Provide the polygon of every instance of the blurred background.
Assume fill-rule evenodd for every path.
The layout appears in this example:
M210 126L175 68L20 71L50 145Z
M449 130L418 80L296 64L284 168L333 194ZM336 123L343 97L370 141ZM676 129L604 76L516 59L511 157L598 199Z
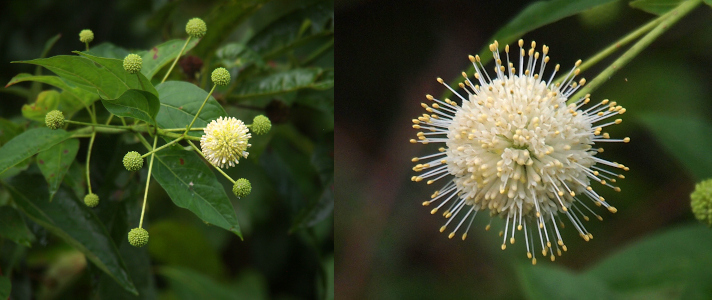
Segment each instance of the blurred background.
M145 50L169 40L186 38L185 25L189 19L200 16L208 25L207 35L174 69L169 80L185 80L209 91L209 74L216 67L227 67L234 80L255 84L268 76L298 69L319 72L307 82L268 86L278 89L269 94L257 88L250 97L220 89L213 94L230 115L250 123L255 114L266 114L273 122L270 134L253 138L249 159L241 160L239 166L225 170L233 178L248 178L252 185L252 194L237 200L231 192L232 184L215 171L236 210L244 240L221 228L207 225L188 210L176 207L157 182L151 182L144 228L150 232L150 245L139 249L128 246L125 235L130 228L136 227L148 168L129 174L119 163L127 151L145 151L131 135L98 135L92 153L92 186L105 204L93 209L111 233L144 299L333 299L333 120L334 22L332 1L275 0L271 1L125 0L84 1L72 0L0 1L0 82L6 83L18 73L35 73L35 66L10 62L39 58L48 40L58 34L62 35L47 56L72 55L71 51L85 50L77 35L83 29L92 29L95 37L91 47L110 42L102 56L122 58L129 52ZM129 299L129 295L67 243L23 216L35 239L26 241L27 246L0 236L0 275L12 278L12 299ZM0 89L0 147L10 138L6 120L12 121L18 132L43 124L23 118L22 105L34 102L28 82ZM77 168L83 171L89 139L81 139ZM9 193L0 184L0 207L14 206ZM78 174L77 188L82 195L86 192L86 181ZM109 113L98 103L99 120L105 120ZM87 122L89 116L82 110L73 119ZM25 173L36 171L35 164L28 161ZM168 66L153 79L160 81ZM6 172L0 180L8 180ZM44 69L42 74L53 75Z
M593 102L608 98L627 108L622 124L610 129L611 136L631 137L631 143L606 145L601 157L630 166L625 180L619 180L620 194L605 188L596 189L619 211L615 215L599 208L603 221L592 220L584 225L596 238L585 243L568 222L563 232L568 251L553 263L543 259L532 268L522 242L500 251L501 238L497 234L504 224L498 219L492 221L492 230L484 231L490 217L479 214L465 242L437 231L446 222L441 214L434 215L420 205L436 188L409 181L413 175L411 158L434 152L436 146L413 145L407 141L417 134L410 120L424 113L420 105L426 94L441 96L446 89L434 80L439 76L449 83L470 65L466 55L479 53L495 33L532 2L528 1L411 1L405 6L390 1L336 1L336 14L340 23L338 61L340 79L337 85L339 101L336 123L337 196L340 200L335 213L336 292L340 299L523 298L607 298L613 296L669 299L673 298L712 298L709 247L712 233L696 223L690 209L689 195L698 181L712 176L712 167L707 152L712 146L712 55L712 8L703 4L676 24L591 95ZM653 18L654 14L631 7L628 1L614 1L527 33L522 39L550 46L550 61L568 69L578 59L585 60ZM618 52L581 74L590 80L623 52ZM659 1L673 6L681 1ZM568 1L550 1L566 6ZM601 297L602 289L612 293Z

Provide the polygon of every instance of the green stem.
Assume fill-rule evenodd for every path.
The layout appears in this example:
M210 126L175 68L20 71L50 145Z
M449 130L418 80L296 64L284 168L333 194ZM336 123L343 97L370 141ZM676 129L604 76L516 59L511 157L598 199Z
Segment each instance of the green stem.
M214 166L217 171L219 172L234 184L236 182L232 178L219 168ZM191 141L188 141L188 142L195 151L200 154L203 158L207 160L207 159L204 155L201 150L196 147Z
M178 142L184 138L182 136L158 148L156 148L153 150L141 156L143 158L144 158L149 155L157 152L173 144Z
M86 51L89 51L89 43L87 42L85 43L86 47Z
M152 153L149 165L148 175L147 179L145 192L141 215L140 220L139 228L142 228L143 219L144 217L147 199L147 195L149 190L149 186L151 178L152 167L154 159L155 153ZM158 136L159 135L155 135L154 138L153 149L155 150L157 142Z
M161 129L165 132L183 131L185 131L185 128L172 128L168 129ZM204 128L191 128L190 131L200 131L204 130Z
M110 124L112 119L113 119L114 115L113 113L111 114L110 115L105 124L105 125L109 125Z
M90 180L90 161L92 149L96 134L96 131L93 131L90 139L86 162L86 168L87 184L90 195L92 191Z
M135 130L139 127L133 126L122 126L116 125L100 124L81 122L69 120L65 120L65 123L80 125L96 127L108 128L121 129L126 129Z
M624 46L643 35L651 30L661 22L669 15L666 14L655 19L649 22L615 42L603 50L599 52L593 56L584 60L583 61L579 68L581 71L585 71L602 60L620 49ZM560 83L566 75L564 73L553 82Z
M198 111L195 115L193 119L186 129L184 133L185 136L191 128L194 123L198 117L202 110L205 104L206 104L212 93L216 87L214 84L208 95L202 104Z
M605 82L620 69L628 63L662 34L667 31L670 27L690 12L701 3L701 0L689 0L681 3L680 5L664 15L658 18L662 20L655 27L632 46L615 61L605 69L586 85L579 90L576 94L569 98L570 103L592 92Z
M189 42L191 38L190 35L186 40L186 41L178 55L173 62L171 66L165 75L161 82L161 83L165 82L165 81L169 75L179 59L183 53Z

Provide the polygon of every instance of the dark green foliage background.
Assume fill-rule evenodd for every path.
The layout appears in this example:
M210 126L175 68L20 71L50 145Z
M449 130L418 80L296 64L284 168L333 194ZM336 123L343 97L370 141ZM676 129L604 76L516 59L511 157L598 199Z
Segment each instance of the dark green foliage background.
M712 295L711 264L712 231L695 222L688 200L696 182L712 176L710 153L712 134L712 63L712 10L707 0L665 33L591 95L594 102L608 98L627 108L622 124L611 127L611 136L632 138L629 144L606 144L602 157L623 163L631 169L618 183L622 189L620 194L598 185L593 187L619 210L615 215L598 208L604 220L585 223L595 238L585 243L568 222L563 232L568 251L553 263L539 257L537 265L532 267L520 238L503 252L500 248L503 239L496 234L505 224L494 219L491 231L484 231L490 217L479 213L465 242L437 231L446 222L441 214L432 215L420 205L438 187L409 181L414 174L410 158L433 153L439 145L413 145L407 142L417 134L410 121L424 112L420 105L428 94L438 97L447 90L434 79L441 77L447 82L462 80L460 72L472 66L466 56L481 53L494 35L525 9L538 12L516 24L527 44L534 39L540 52L541 45L550 46L551 62L567 70L577 61L591 56L656 16L620 1L537 28L522 29L567 10L610 1L553 0L549 1L409 1L408 5L396 5L389 1L337 1L336 14L339 21L339 46L339 113L337 117L337 196L341 201L336 209L337 294L344 299L678 299L709 299ZM623 52L618 52L581 75L590 81ZM634 6L646 7L674 7L680 0L640 0ZM537 2L537 9L526 8Z
M130 228L137 227L147 173L147 162L140 172L128 173L120 162L127 151L146 151L131 134L98 134L92 153L91 165L92 187L103 201L96 209L84 208L81 200L87 191L84 175L88 138L80 139L78 155L51 201L38 202L44 211L67 212L47 219L31 214L33 202L48 195L47 186L34 158L27 159L0 176L0 299L12 285L11 299L125 299L133 296L92 261L124 266L141 299L334 299L333 209L334 41L333 3L329 1L132 1L31 1L17 1L0 1L0 82L6 83L18 73L35 73L35 65L9 63L39 58L48 39L61 34L48 57L86 50L78 40L79 31L89 27L96 36L90 47L98 46L92 54L105 57L123 58L129 51L151 56L150 48L169 40L186 38L185 23L192 17L202 17L208 25L207 35L187 54L204 62L201 69L186 70L187 64L180 61L167 80L185 81L207 91L210 87L209 73L221 65L232 72L235 87L218 88L213 95L229 115L250 122L256 114L265 114L273 121L272 131L264 136L253 136L250 157L226 172L235 179L245 177L252 182L252 195L236 200L229 182L213 170L236 210L243 241L235 234L217 226L207 225L190 211L177 207L157 182L152 181L144 225L151 235L148 247L132 248L125 237ZM20 108L39 93L30 83L20 83L0 90L0 147L17 134L42 125L23 117ZM106 239L105 249L96 249L99 258L86 259L77 247L94 234ZM89 228L76 227L47 230L54 224L70 224L74 214L79 214L77 224L103 225ZM157 86L168 68L157 69L151 83ZM88 122L90 117L81 109L71 119ZM100 121L109 115L100 101L96 102ZM42 68L42 75L54 75L51 71ZM153 70L144 57L146 71ZM41 90L53 89L45 83ZM112 261L119 256L124 262Z

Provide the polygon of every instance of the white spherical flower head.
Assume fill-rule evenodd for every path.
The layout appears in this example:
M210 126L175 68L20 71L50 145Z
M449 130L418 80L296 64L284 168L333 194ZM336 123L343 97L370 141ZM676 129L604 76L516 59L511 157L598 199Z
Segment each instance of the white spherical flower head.
M252 137L247 127L242 121L232 117L220 117L207 125L204 129L204 134L201 138L201 148L207 160L217 167L223 168L232 167L239 163L239 158L248 156L247 148L251 146L247 141Z
M410 143L444 143L437 153L412 159L418 164L412 169L420 174L411 178L415 182L425 181L430 184L447 177L451 178L422 205L437 204L431 214L448 205L443 214L449 220L439 229L442 233L456 219L454 230L448 235L451 239L467 220L462 238L464 240L477 212L487 210L491 216L499 216L507 220L501 233L504 238L501 248L505 250L507 241L514 244L516 231L523 231L529 259L536 264L535 241L538 237L542 254L553 259L567 249L560 235L558 222L566 217L586 242L594 237L584 227L581 221L589 219L588 213L602 220L586 203L605 207L612 212L617 212L591 187L591 181L621 191L613 183L624 176L610 169L629 169L623 165L596 157L604 149L593 147L599 142L628 142L629 138L611 139L608 133L602 132L605 127L621 123L621 119L610 119L626 110L607 99L587 108L582 107L590 102L590 94L577 99L568 99L586 82L573 80L579 73L580 59L558 84L552 80L559 71L559 65L543 80L549 59L547 46L543 46L542 55L536 50L534 41L527 52L523 47L524 43L520 39L518 69L509 57L509 46L505 46L506 62L499 54L499 46L496 41L489 46L494 56L496 76L490 77L478 56L469 56L475 68L474 82L464 73L465 82L458 84L468 95L462 95L445 85L462 100L461 106L449 99L439 100L427 95L432 104L422 104L428 113L413 121L413 128L422 129Z

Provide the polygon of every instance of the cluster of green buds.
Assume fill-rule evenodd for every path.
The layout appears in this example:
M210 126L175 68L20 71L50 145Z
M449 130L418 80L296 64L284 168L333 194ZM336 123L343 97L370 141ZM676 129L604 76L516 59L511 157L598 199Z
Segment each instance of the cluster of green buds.
M696 185L695 189L691 195L691 203L692 211L696 218L702 223L712 228L712 179L708 179L701 182Z

